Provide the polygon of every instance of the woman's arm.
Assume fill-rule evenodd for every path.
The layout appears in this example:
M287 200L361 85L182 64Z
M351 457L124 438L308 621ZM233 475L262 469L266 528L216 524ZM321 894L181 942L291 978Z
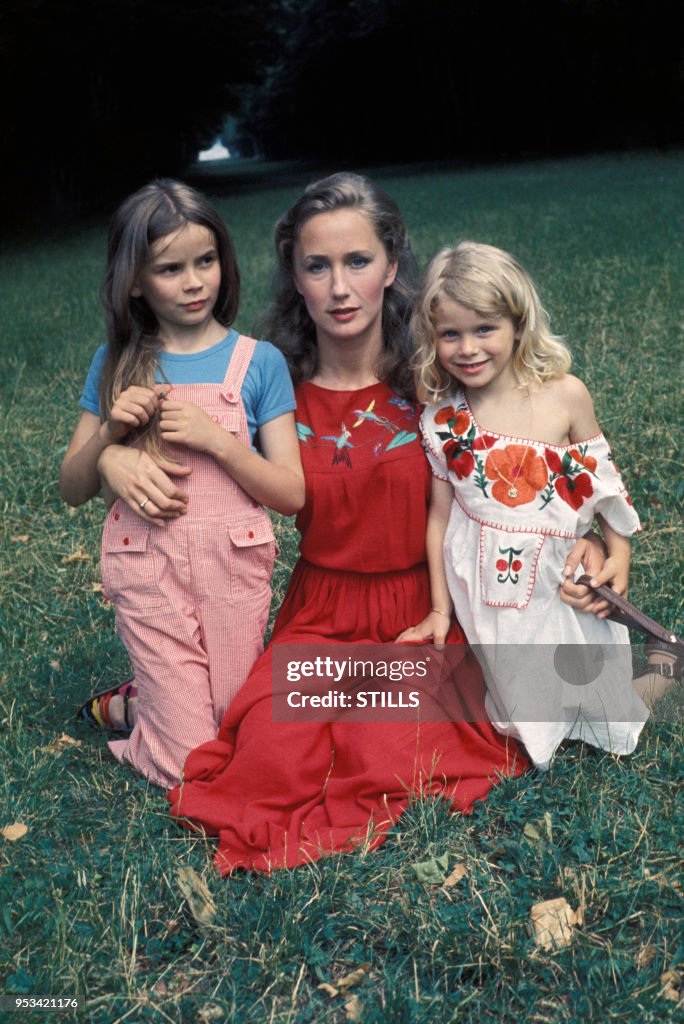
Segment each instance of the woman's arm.
M170 476L183 477L191 474L191 468L178 463L172 463L162 459L156 462L145 450L113 444L104 449L96 466L101 477L108 505L117 497L124 501L140 518L152 524L163 526L166 520L178 517L187 511L188 495L173 482ZM144 509L139 508L144 501Z
M207 453L255 500L285 515L296 513L303 507L305 498L305 484L295 427L294 412L285 413L259 427L259 439L264 458L212 420L205 412L193 403L165 399L160 410L160 432L163 440Z

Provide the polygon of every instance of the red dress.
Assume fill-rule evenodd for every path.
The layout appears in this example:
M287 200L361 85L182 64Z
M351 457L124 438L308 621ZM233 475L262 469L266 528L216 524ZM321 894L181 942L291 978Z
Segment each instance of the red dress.
M513 741L497 734L485 719L482 680L463 697L473 721L417 722L273 721L270 647L257 662L226 714L216 739L197 748L186 759L183 782L169 793L173 815L189 819L220 840L215 862L223 875L238 867L262 870L299 865L330 853L350 850L362 842L377 847L406 808L411 793L436 794L448 800L454 810L471 811L474 802L485 797L500 775L519 775L529 764ZM307 485L306 505L296 521L302 536L298 561L270 643L388 643L427 614L430 606L425 537L431 473L419 440L418 407L379 383L357 391L331 391L307 382L297 387L297 426ZM452 641L463 644L462 634L455 629Z

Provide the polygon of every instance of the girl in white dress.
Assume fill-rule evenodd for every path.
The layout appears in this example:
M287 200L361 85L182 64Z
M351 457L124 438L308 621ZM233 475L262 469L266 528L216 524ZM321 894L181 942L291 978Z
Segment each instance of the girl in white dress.
M632 663L627 629L596 615L578 613L558 598L566 557L575 540L599 521L609 555L594 584L610 583L618 594L626 594L631 550L629 536L641 527L606 441L596 422L591 396L581 380L568 374L570 355L560 339L554 337L530 277L511 255L488 245L465 242L436 254L427 271L414 316L419 397L427 403L420 425L434 476L427 536L433 611L399 639L443 642L453 609L481 662L487 682L487 710L496 728L522 741L535 765L545 769L559 744L566 738L582 739L618 754L632 752L649 711L632 684Z

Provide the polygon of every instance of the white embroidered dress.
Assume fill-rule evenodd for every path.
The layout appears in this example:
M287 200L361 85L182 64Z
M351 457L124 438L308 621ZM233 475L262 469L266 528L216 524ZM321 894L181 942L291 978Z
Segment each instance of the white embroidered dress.
M444 542L447 581L458 619L481 662L487 684L486 710L496 728L521 740L537 767L545 768L563 738L581 739L618 754L632 753L649 712L632 687L632 661L627 628L590 614L580 613L561 601L559 592L565 560L576 539L590 530L595 512L601 514L615 531L627 537L641 528L603 434L577 444L558 446L481 431L461 389L447 403L425 409L421 421L424 444L434 475L453 484L454 500Z

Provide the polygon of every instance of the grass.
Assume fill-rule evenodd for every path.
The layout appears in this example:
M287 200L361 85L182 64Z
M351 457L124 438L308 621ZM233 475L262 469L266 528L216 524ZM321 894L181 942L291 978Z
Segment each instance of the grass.
M78 412L76 405L91 353L102 338L97 294L106 226L93 221L54 238L3 244L0 290L3 311L0 446L2 461L0 731L0 825L23 822L29 829L18 842L0 841L0 992L88 996L84 1020L100 1023L155 1021L337 1022L348 1019L345 1003L356 993L363 1022L653 1021L684 1019L682 1005L664 995L663 973L684 966L682 931L682 722L675 706L647 726L636 754L622 759L576 745L565 751L548 771L503 784L470 817L450 816L442 805L416 800L381 850L338 857L269 878L238 873L224 882L213 872L211 844L179 830L167 815L164 796L108 757L104 739L73 723L73 711L86 694L126 672L126 658L113 632L112 613L97 591L101 504L70 511L58 498L58 468ZM635 546L632 596L657 618L681 627L681 567L677 514L683 494L678 431L682 293L681 201L684 167L681 155L631 155L458 171L404 168L375 173L405 213L421 263L440 245L466 236L508 247L532 268L557 331L567 336L646 528ZM299 181L220 199L236 242L245 288L239 323L247 330L268 296L272 223L299 191ZM526 928L533 903L558 896L585 907L585 921L568 949L549 953L536 948ZM179 887L178 870L189 865L206 881L217 910L210 924L198 923ZM412 864L446 852L469 872L449 889L417 882ZM276 600L283 595L296 547L292 524L277 523L283 551L274 582ZM333 999L316 987L370 963L361 986ZM49 746L64 732L79 745Z

